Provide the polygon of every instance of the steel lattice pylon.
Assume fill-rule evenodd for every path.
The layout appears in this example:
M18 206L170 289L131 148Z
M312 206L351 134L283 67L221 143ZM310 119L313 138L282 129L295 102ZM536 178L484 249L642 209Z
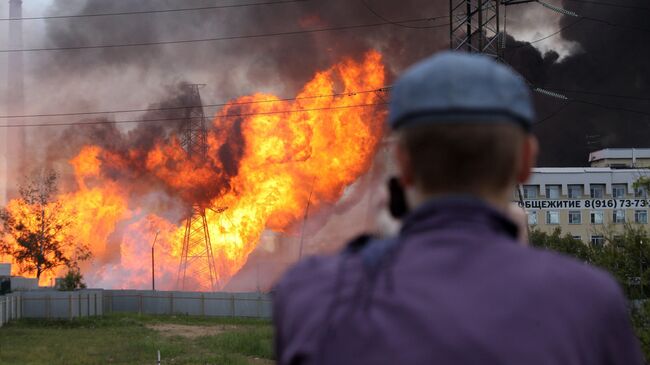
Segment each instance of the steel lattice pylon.
M177 280L177 288L185 290L187 276L203 278L208 276L210 280L209 288L201 287L213 292L218 284L218 280L206 216L206 208L198 204L193 204L191 213L185 224L185 232L182 244L182 251ZM200 164L206 159L207 149L207 132L199 89L200 85L188 85L190 96L188 103L192 105L184 110L184 117L185 121L182 127L180 139L181 145L187 153L188 157Z
M450 48L453 50L465 50L469 52L482 53L493 57L497 59L501 59L501 46L499 40L501 36L499 13L500 10L501 0L450 0Z
M204 160L207 152L207 131L205 123L205 117L202 105L199 88L202 85L194 84L188 86L190 94L189 102L191 106L183 110L185 122L182 128L180 138L181 145L187 153L190 159L197 159Z
M205 213L205 209L195 204L192 208L192 214L186 221L182 252L177 281L177 287L184 291L187 276L204 278L208 274L210 279L209 290L214 291L218 281L207 222Z

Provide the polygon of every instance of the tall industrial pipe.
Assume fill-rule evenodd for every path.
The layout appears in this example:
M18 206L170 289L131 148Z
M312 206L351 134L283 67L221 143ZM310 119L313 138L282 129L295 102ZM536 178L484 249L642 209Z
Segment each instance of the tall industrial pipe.
M17 194L17 182L24 174L24 164L26 156L26 137L25 128L5 128L4 133L4 143L0 143L1 147L0 154L4 156L4 161L0 161L0 172L4 172L5 179L0 177L0 203L3 204ZM7 115L23 115L25 110L24 83L24 61L22 52L9 52L8 57L7 96ZM9 49L23 49L23 31L22 20L9 20ZM22 0L9 0L9 18L14 19L22 19ZM12 124L23 124L21 118L13 118L6 121Z

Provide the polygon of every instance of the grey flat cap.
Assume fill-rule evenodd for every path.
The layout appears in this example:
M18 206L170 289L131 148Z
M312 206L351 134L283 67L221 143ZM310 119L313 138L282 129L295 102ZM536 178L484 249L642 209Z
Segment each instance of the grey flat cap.
M407 69L394 85L391 95L388 121L391 129L398 129L418 124L441 122L449 123L456 122L496 122L511 121L520 125L526 130L530 130L535 115L529 88L523 78L509 67L499 63L486 56L461 52L445 51L428 58Z

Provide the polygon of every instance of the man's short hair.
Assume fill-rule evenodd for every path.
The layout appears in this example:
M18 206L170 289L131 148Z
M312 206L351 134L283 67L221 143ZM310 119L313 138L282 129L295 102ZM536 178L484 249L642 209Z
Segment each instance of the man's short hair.
M525 133L520 126L510 122L496 123L457 123L450 124L435 122L437 123L424 123L399 130L398 139L402 149L410 159L416 184L427 193L468 193L479 194L487 192L500 192L515 180L516 167L519 163L521 146L525 137Z

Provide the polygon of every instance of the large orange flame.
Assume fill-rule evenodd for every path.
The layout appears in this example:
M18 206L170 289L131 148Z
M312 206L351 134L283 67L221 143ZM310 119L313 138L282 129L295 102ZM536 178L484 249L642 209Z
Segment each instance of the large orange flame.
M218 283L222 286L243 266L266 228L282 233L302 218L308 203L316 209L324 203L336 203L346 187L368 170L383 133L384 108L376 106L384 100L376 93L358 91L376 90L384 86L384 68L380 53L371 50L360 63L349 58L322 72L318 72L302 89L295 100L282 100L274 95L258 94L237 99L221 110L214 119L208 137L208 164L199 165L184 157L184 152L175 137L159 142L148 151L132 150L126 158L94 145L85 146L70 162L74 170L78 190L61 194L58 198L66 213L75 216L71 231L78 241L89 245L94 256L93 262L81 266L90 285L108 287L149 288L151 273L149 263L154 237L158 231L156 246L156 275L159 289L174 289L181 252L184 227L182 221L163 218L158 212L144 210L132 201L133 189L104 171L136 164L170 188L184 191L180 194L195 194L194 190L209 191L206 214L215 262ZM222 151L229 143L238 155L237 167L230 166ZM193 289L205 288L210 279L207 274L196 274L191 280ZM12 212L17 212L26 203L15 199L7 207ZM232 139L235 128L242 140ZM110 249L114 245L120 245L120 250ZM46 284L50 278L46 277L41 282Z

